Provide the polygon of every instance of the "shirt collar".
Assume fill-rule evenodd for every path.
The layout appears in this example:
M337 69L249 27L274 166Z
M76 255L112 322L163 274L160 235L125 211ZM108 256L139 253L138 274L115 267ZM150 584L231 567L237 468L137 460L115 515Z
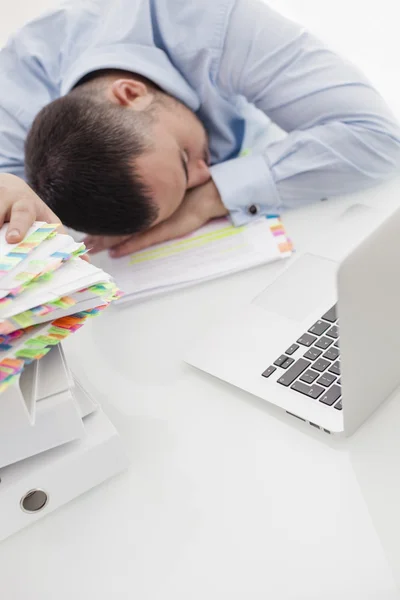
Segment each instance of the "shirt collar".
M160 48L131 44L114 44L109 46L91 47L79 57L79 61L73 63L66 70L61 81L61 96L65 95L86 75L94 71L104 69L121 69L142 75L156 84L167 93L178 99L195 112L199 109L200 103L198 96L188 83L172 64L165 53Z

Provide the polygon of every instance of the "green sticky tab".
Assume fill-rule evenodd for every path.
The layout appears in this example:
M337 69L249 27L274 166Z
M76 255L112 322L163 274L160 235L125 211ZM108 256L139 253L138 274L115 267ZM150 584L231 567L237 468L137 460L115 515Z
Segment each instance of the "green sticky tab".
M33 317L31 311L26 311L24 312L19 314L13 317L12 320L15 321L20 328L24 329L28 327L33 324Z
M33 275L31 273L27 272L21 272L15 276L15 280L21 282L28 282L28 280L32 279Z
M42 268L46 266L47 262L43 260L35 259L33 259L29 261L28 266L30 267L32 266L36 268Z
M9 376L14 374L15 372L15 370L9 367L1 367L1 372L4 373Z
M46 272L41 275L36 279L36 283L41 283L50 281L53 277L53 272Z
M72 255L73 257L77 257L86 252L86 247L83 243L81 246L74 251L73 251Z
M53 338L49 336L42 335L32 339L28 340L27 339L26 345L30 347L44 347L56 345L59 343L59 340Z
M68 335L69 331L63 328L61 328L56 326L52 326L49 331L49 334L52 335L52 334L57 335L64 337L65 337Z
M97 295L102 296L109 292L113 293L116 289L116 285L112 282L106 282L98 284L97 284L93 286L89 287L89 291Z
M249 156L251 154L251 150L249 149L243 149L240 154L241 157Z
M50 305L55 307L58 308L64 308L64 302L60 299L53 301L49 303Z
M9 267L15 266L19 263L20 259L15 257L1 256L0 259L2 266L11 266Z
M50 228L40 228L34 232L25 240L24 239L24 243L34 243L43 241L48 238L51 234L52 232Z
M38 338L34 338L30 340L27 340L26 342L26 346L30 348L33 348L42 349L48 346L47 345L47 344Z
M24 348L16 352L15 356L18 358L29 359L33 360L39 357L43 352L41 349L33 348Z

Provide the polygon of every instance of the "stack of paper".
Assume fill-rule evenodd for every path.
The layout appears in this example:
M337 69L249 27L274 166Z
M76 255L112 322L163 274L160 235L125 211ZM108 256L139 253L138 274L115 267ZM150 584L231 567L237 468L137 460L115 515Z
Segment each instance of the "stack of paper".
M45 223L37 222L31 228L22 243L15 245L8 244L5 239L6 227L0 229L0 392L4 391L16 378L27 364L34 360L42 358L55 345L82 326L87 318L95 315L112 301L121 295L109 275L80 258L86 252L85 245L76 242L69 236L56 233L57 225L49 225Z
M292 245L287 236L281 220L277 217L268 217L243 227L233 227L228 219L220 219L212 222L189 236L155 246L148 249L120 259L112 259L108 256L102 256L100 265L115 278L117 285L124 290L124 296L117 302L125 302L129 300L143 298L178 289L288 257L292 254Z

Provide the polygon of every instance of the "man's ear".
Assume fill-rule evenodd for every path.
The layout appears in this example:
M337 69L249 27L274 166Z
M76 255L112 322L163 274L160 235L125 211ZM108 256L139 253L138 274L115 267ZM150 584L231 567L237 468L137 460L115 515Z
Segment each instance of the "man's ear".
M111 101L124 107L139 111L146 110L154 100L154 95L145 83L134 79L118 79L113 82L109 91Z

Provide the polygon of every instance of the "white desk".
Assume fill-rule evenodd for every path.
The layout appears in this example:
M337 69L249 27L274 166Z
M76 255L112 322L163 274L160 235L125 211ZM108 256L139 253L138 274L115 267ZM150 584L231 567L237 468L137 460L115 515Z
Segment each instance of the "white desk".
M82 330L67 345L68 360L91 394L99 400L125 440L132 462L130 470L0 545L1 596L6 600L93 600L339 600L392 600L400 598L400 526L398 517L400 496L400 399L389 402L352 439L338 443L284 417L257 399L195 371L181 362L182 350L210 319L222 314L226 303L241 303L265 287L270 267L263 268L128 308L110 310ZM288 215L285 222L298 248L323 227L330 214L342 212L349 200L332 201ZM387 211L399 201L400 181L362 196Z

